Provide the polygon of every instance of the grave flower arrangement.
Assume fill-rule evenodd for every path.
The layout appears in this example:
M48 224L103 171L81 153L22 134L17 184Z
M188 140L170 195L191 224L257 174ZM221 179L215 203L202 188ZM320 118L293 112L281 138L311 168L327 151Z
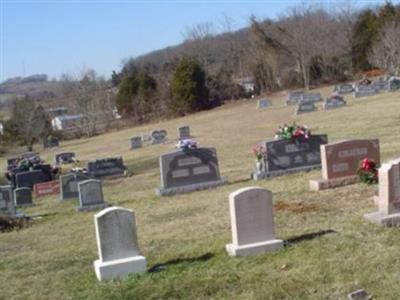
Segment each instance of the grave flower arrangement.
M371 160L366 157L360 163L360 167L357 172L360 181L369 185L378 183L378 168L376 164L373 160Z
M283 126L279 126L278 130L275 135L275 139L281 139L296 140L294 141L301 139L309 139L311 132L307 127L307 126L302 125L304 126L297 125L294 123L291 125L284 124Z
M184 149L196 149L198 145L197 141L196 141L192 139L182 139L184 140L180 140L176 145L177 148Z
M254 157L255 155L256 162L262 162L263 158L264 159L266 152L265 146L259 144L255 146L254 146L252 150Z

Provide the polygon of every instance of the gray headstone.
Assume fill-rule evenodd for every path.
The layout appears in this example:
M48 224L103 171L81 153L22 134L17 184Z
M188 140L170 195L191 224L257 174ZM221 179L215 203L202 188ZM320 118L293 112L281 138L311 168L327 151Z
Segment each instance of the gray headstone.
M33 205L32 198L32 191L30 188L24 187L20 187L22 188L16 188L14 191L14 197L15 205L18 206L29 206Z
M113 176L119 176L124 174L126 170L125 166L124 165L122 157L113 157L115 158L111 158L101 159L97 160L88 162L87 167L87 173L89 177L98 178L108 177Z
M381 78L371 83L371 86L378 92L385 91L389 91L389 81Z
M13 194L12 187L10 186L0 186L0 214L13 215L16 213L14 200L13 198Z
M379 92L371 85L358 85L356 88L355 92L353 94L355 98L366 97L374 95L375 95Z
M178 139L182 140L185 139L191 138L190 131L190 127L188 126L182 126L178 128Z
M323 105L324 110L328 110L342 107L346 105L346 102L342 96L335 95L337 96L332 96L326 99Z
M286 101L286 105L293 105L299 103L302 99L302 95L305 93L301 91L297 91L289 93Z
M257 108L260 109L270 107L272 105L270 100L265 99L261 99L259 100L258 100L257 104Z
M73 198L77 198L79 197L78 188L78 183L89 179L86 175L83 174L78 172L79 173L70 173L65 175L61 175L59 181L60 179L60 199L61 201Z
M104 201L102 188L102 184L100 180L95 180L91 179L78 183L79 202L80 206L76 210L81 211L101 209L107 206L107 205Z
M164 143L166 140L167 135L167 131L165 130L153 130L151 134L152 140L152 144L157 144Z
M328 140L327 135L312 135L307 139L303 139L296 141L282 139L265 142L266 155L264 163L264 170L260 173L252 173L252 178L257 180L269 177L279 176L284 174L320 168L321 164L320 145L327 144Z
M391 78L389 81L389 90L392 91L400 90L400 78Z
M360 290L355 291L349 294L348 295L348 300L368 300L370 299L368 294L364 289L360 289Z
M339 94L348 94L353 92L354 90L353 85L351 84L345 83L347 84L343 84L335 85L334 89L334 93L335 92Z
M130 149L137 149L142 147L142 138L139 136L135 136L130 139Z
M296 115L312 112L316 111L316 107L314 102L312 101L302 101L304 100L300 101L296 110Z
M157 195L167 195L186 192L216 186L225 183L225 179L220 177L217 156L215 148L197 148L195 149L180 149L170 153L164 154L160 156L160 165L161 187L155 191Z
M320 93L304 93L303 95L302 93L301 101L308 102L318 102L323 101L323 98L322 98Z
M75 153L73 152L63 152L65 153L60 153L55 155L55 162L57 165L62 164L66 164L73 163L75 159Z
M143 143L151 142L152 138L151 135L147 134L143 134L141 138Z

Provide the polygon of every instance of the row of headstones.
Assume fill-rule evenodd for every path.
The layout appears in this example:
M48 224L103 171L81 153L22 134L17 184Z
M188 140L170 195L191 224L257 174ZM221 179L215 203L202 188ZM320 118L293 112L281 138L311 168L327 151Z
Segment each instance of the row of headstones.
M324 101L323 106L323 110L328 110L337 108L342 107L347 104L343 97L337 94L333 95L329 97L324 100L320 93L306 93L299 91L293 92L289 94L286 101L286 105L293 105L293 104L297 105L296 114L299 114L316 111L318 109L314 103Z
M0 213L8 215L16 215L16 207L24 207L33 205L32 196L32 192L30 188L17 188L13 190L11 186L0 186Z
M143 144L147 142L151 142L151 144L158 144L165 143L167 135L167 131L165 130L156 130L152 132L150 136L149 135L135 136L130 139L130 149L137 149L143 147ZM191 138L190 131L190 127L188 126L182 126L177 128L178 134L178 140L188 139Z
M225 248L227 252L230 256L245 256L278 250L283 247L283 241L275 238L274 219L272 193L266 189L255 187L249 187L235 191L229 195L229 201L232 237L232 243L227 244ZM111 207L105 209L94 216L96 235L99 257L94 263L95 272L98 280L104 280L124 277L131 273L137 273L146 272L146 258L140 254L136 230L136 223L134 211L118 207Z

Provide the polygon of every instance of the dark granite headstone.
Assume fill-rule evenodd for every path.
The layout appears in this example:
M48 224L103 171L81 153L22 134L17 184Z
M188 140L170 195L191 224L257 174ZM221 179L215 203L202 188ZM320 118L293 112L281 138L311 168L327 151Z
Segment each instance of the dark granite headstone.
M19 188L22 187L27 187L31 189L32 189L35 184L44 182L52 180L42 171L44 170L33 170L31 171L27 171L21 172L16 174L15 179L16 177L16 184L15 186Z
M170 153L164 154L160 156L160 165L161 187L156 190L156 194L160 196L169 195L213 187L225 183L226 179L220 177L217 157L215 148L197 148L195 149L180 149Z
M180 140L187 139L191 138L190 131L190 127L188 126L182 126L178 128L178 139Z
M60 153L55 155L55 162L57 165L64 164L69 164L74 162L75 160L75 153L73 152L63 152L65 153Z
M61 201L79 197L78 188L78 183L90 179L85 175L81 173L77 172L75 173L71 173L64 175L60 176L60 199Z
M384 79L380 79L371 83L371 86L378 92L384 91L388 91L389 89L389 81Z
M124 174L126 170L125 166L124 165L122 157L117 157L119 158L110 158L92 161L88 162L87 167L87 173L89 177L96 178L100 178L114 176L120 176Z
M135 136L130 139L130 149L137 149L142 147L142 138L139 136Z
M389 90L392 91L400 90L400 78L393 78L389 80Z
M289 93L286 101L286 105L293 105L299 103L302 99L302 95L305 93L301 91L297 91Z
M301 101L308 102L318 102L323 101L323 98L322 98L320 93L304 93L303 95L302 93Z
M284 139L269 141L265 142L266 155L264 163L264 168L261 172L257 171L252 173L252 178L257 180L269 177L279 176L284 174L303 171L319 168L321 167L320 145L327 144L328 140L326 135L312 135L307 139L299 139L295 141Z
M102 184L100 180L95 180L91 179L78 183L79 203L79 207L77 207L77 211L86 211L93 210L102 209L108 206L104 201L103 193L102 188Z
M43 147L46 148L58 147L59 145L59 139L55 137L50 137L43 140Z
M11 186L0 186L0 214L13 215L15 215L16 212L15 207L12 188Z
M166 141L167 131L165 130L154 130L151 134L152 140L152 144L157 144L164 143Z
M317 110L314 101L307 101L301 100L298 105L297 109L296 110L296 115L301 114L312 112L316 111Z
M22 187L20 188L16 188L14 191L14 197L15 205L18 206L31 206L33 205L32 198L32 191L30 188L26 187Z
M346 105L346 102L342 96L336 95L326 98L326 99L323 105L324 110L328 110L342 107Z
M334 93L335 92L341 95L344 94L348 94L353 92L354 90L353 85L351 84L346 83L344 84L335 85L334 89Z
M359 85L357 86L355 91L353 94L355 98L365 97L375 95L379 92L370 84L371 85Z

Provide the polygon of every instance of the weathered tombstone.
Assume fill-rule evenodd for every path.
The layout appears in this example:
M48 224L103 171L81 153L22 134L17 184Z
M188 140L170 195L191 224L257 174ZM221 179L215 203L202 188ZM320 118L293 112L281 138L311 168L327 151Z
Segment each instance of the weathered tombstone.
M94 216L98 251L99 255L99 259L94 262L95 273L99 281L125 277L131 273L137 273L146 272L146 258L140 254L137 238L135 216L132 210L116 207L110 207L101 211Z
M265 142L266 155L265 156L263 169L254 171L251 176L253 180L258 180L270 177L280 176L285 174L310 170L322 167L321 166L320 145L326 144L328 140L326 135L312 135L307 139L300 139L296 141L284 139L269 141Z
M324 110L328 110L342 107L346 105L346 102L342 96L336 95L334 96L329 97L324 101L323 108Z
M215 187L223 184L227 182L227 178L221 178L220 175L217 156L215 148L196 148L194 149L180 149L170 153L164 154L160 156L160 168L161 186L156 189L156 195L160 196L164 196L189 192L192 191Z
M293 105L299 103L302 99L302 95L305 93L301 91L297 91L289 93L286 101L286 105Z
M143 134L141 138L143 143L147 143L152 141L152 139L151 135L147 134Z
M358 290L348 294L348 300L367 300L371 299L367 292L363 289L359 289L361 290Z
M314 102L312 101L305 101L301 100L298 105L296 111L296 115L312 112L316 111L316 107Z
M42 171L44 170L34 170L30 171L24 171L16 174L15 180L16 182L16 187L27 187L31 189L32 189L35 184L49 181L49 177Z
M16 188L14 191L14 196L15 206L31 206L33 205L32 198L32 191L30 188L24 187L20 187L22 188Z
M102 184L100 180L95 180L91 179L78 183L79 207L77 207L77 211L88 211L93 210L102 209L108 206L108 204L104 202L102 187Z
M323 101L323 99L320 93L303 93L301 99L301 101L308 102L318 102Z
M353 94L355 98L366 97L374 95L375 95L379 92L371 85L358 85L356 88L356 89Z
M353 92L354 90L353 85L348 83L343 84L335 85L334 90L334 92L340 94L340 95L344 94L348 94Z
M137 149L142 147L142 138L139 136L135 136L130 139L130 149Z
M153 130L151 134L152 140L152 144L157 144L164 143L166 141L167 131L165 130Z
M12 187L10 186L0 186L0 214L12 215L12 217L16 213L14 200L13 198L13 194Z
M178 139L180 140L187 139L191 138L190 131L190 127L188 126L180 126L182 127L178 127Z
M320 190L332 188L356 183L358 180L357 171L360 166L360 161L366 157L373 160L379 165L380 161L379 140L377 139L366 139L362 140L348 140L336 142L331 144L321 145L322 179L310 180L310 186L311 190Z
M96 178L113 177L117 176L121 176L125 173L126 169L124 165L122 157L115 157L113 158L109 158L92 161L88 162L87 167L87 173L89 177Z
M226 250L230 256L245 256L254 254L274 251L283 247L283 241L275 238L274 221L272 193L265 189L257 187L248 187L237 190L229 195L229 201L232 237L232 243L226 245Z
M379 170L379 191L378 206L378 210L379 211L363 215L366 219L374 223L385 226L400 226L400 158L383 164Z
M261 99L257 101L257 109L261 109L269 107L272 105L271 101L266 99Z
M74 163L75 161L75 153L73 152L63 152L65 153L60 153L55 155L55 164L58 165L63 164L67 164Z
M79 197L78 188L78 183L89 179L87 176L81 173L77 172L78 173L70 173L65 175L61 175L59 180L60 182L60 200L62 201L74 198L78 198Z
M391 78L389 81L389 91L393 91L400 90L400 78Z

